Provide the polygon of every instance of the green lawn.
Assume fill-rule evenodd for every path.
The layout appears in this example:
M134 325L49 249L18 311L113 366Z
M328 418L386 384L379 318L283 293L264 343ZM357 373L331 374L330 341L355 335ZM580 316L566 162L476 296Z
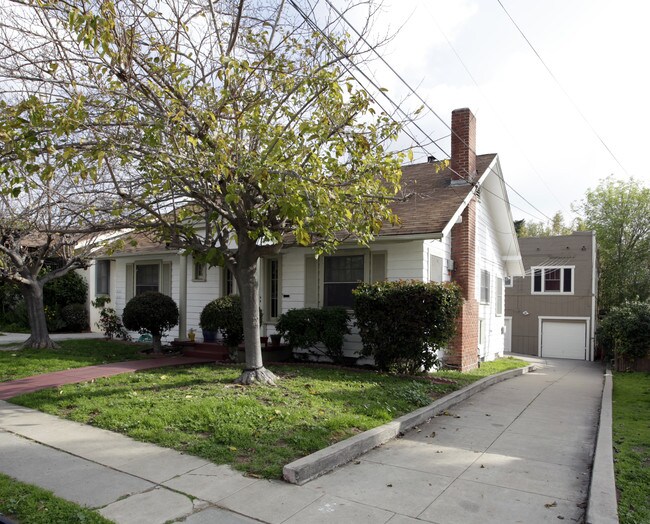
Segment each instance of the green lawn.
M18 349L0 351L0 382L12 380L29 376L97 364L139 359L144 357L139 351L145 347L141 344L127 343L119 341L108 341L100 339L88 339L84 340L68 340L58 342L60 349L54 350Z
M22 524L50 524L55 523L78 524L108 524L112 523L96 512L56 497L50 492L15 480L7 476L0 474L0 516L8 517Z
M427 380L391 376L373 372L307 365L272 366L272 370L281 377L277 387L266 386L244 387L234 385L233 380L240 374L240 368L232 366L201 366L151 370L57 388L16 397L12 402L73 420L129 435L134 438L200 456L219 464L228 464L251 474L272 478L280 477L283 465L362 431L375 427L422 406L487 374L523 366L526 362L504 359L498 362L484 364L478 372L465 374L445 372L440 375L450 381L442 384Z
M621 524L638 524L650 522L650 373L614 373L613 406L613 433L616 486L619 493L618 513Z

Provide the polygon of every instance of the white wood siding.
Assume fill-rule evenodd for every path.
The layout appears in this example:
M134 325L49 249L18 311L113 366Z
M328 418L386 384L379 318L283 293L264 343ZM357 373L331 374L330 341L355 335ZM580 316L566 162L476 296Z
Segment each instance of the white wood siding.
M479 344L481 358L487 361L492 360L503 354L505 342L504 331L504 319L503 310L498 316L496 309L496 293L503 293L503 286L497 290L497 278L503 279L506 271L496 237L491 212L485 199L480 199L477 206L476 237L476 251L477 255L476 274L476 298L479 303L479 319L483 319L485 334L483 344ZM480 302L481 270L487 270L490 274L490 299L488 305Z

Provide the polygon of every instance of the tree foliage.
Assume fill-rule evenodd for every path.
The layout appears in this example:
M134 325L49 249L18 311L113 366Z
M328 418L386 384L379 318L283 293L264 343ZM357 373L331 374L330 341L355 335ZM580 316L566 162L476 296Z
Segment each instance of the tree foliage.
M634 179L618 180L610 177L600 182L596 188L588 190L583 200L575 206L575 211L580 214L586 228L595 231L598 249L600 275L599 284L599 308L606 311L627 301L639 300L644 301L650 298L650 189Z
M650 302L627 302L619 306L614 306L600 322L597 332L599 342L610 356L616 356L629 357L633 359L642 358L650 353Z
M528 222L524 219L515 221L515 227L518 237L541 237L569 235L575 230L582 230L583 226L579 220L570 225L566 224L565 219L562 212L558 211L553 216L551 221L547 222Z
M242 300L248 370L240 381L273 381L272 375L264 370L259 341L258 292L255 274L259 256L277 254L286 244L313 245L317 251L332 251L341 239L350 236L365 244L377 234L384 221L395 221L388 205L399 189L400 159L386 150L400 125L373 106L370 95L349 75L348 63L362 59L359 43L350 40L342 30L340 18L326 14L319 17L321 32L282 2L217 3L209 1L70 0L19 5L5 15L11 29L5 32L2 72L6 78L24 83L26 94L46 89L57 94L45 104L40 97L21 97L6 106L14 161L28 165L35 151L48 150L73 173L87 172L92 177L109 179L123 203L118 213L134 213L142 218L140 227L155 228L162 239L193 254L199 260L228 267L236 277ZM27 124L21 104L42 116ZM14 188L20 187L20 177L11 169L5 171Z
M439 362L435 351L445 347L455 333L456 321L462 302L462 294L459 286L453 283L445 283L410 281L399 281L360 285L354 290L355 300L354 312L363 344L362 355L372 356L380 369L412 374L424 369L429 370Z

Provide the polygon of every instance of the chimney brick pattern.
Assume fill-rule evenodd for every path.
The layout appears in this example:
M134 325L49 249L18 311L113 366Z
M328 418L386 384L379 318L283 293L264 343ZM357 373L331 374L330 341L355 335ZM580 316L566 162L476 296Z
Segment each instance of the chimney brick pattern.
M456 326L456 335L450 344L447 356L447 364L462 371L467 371L478 367L479 319L479 306L476 296L476 229L477 199L475 195L462 213L462 221L454 225L451 232L451 254L454 261L454 281L460 285L464 301ZM452 175L452 183L472 183L476 176L476 118L468 108L463 108L452 111L451 163Z
M467 108L453 110L451 127L452 131L451 142L451 158L452 180L469 182L473 181L476 175L476 119L472 112Z

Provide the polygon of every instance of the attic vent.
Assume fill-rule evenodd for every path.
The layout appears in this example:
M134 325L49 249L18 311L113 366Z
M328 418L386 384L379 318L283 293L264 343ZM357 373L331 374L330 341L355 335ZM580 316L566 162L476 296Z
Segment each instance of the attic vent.
M432 155L431 155L427 157L427 162L430 163L434 163L436 161L436 157Z

